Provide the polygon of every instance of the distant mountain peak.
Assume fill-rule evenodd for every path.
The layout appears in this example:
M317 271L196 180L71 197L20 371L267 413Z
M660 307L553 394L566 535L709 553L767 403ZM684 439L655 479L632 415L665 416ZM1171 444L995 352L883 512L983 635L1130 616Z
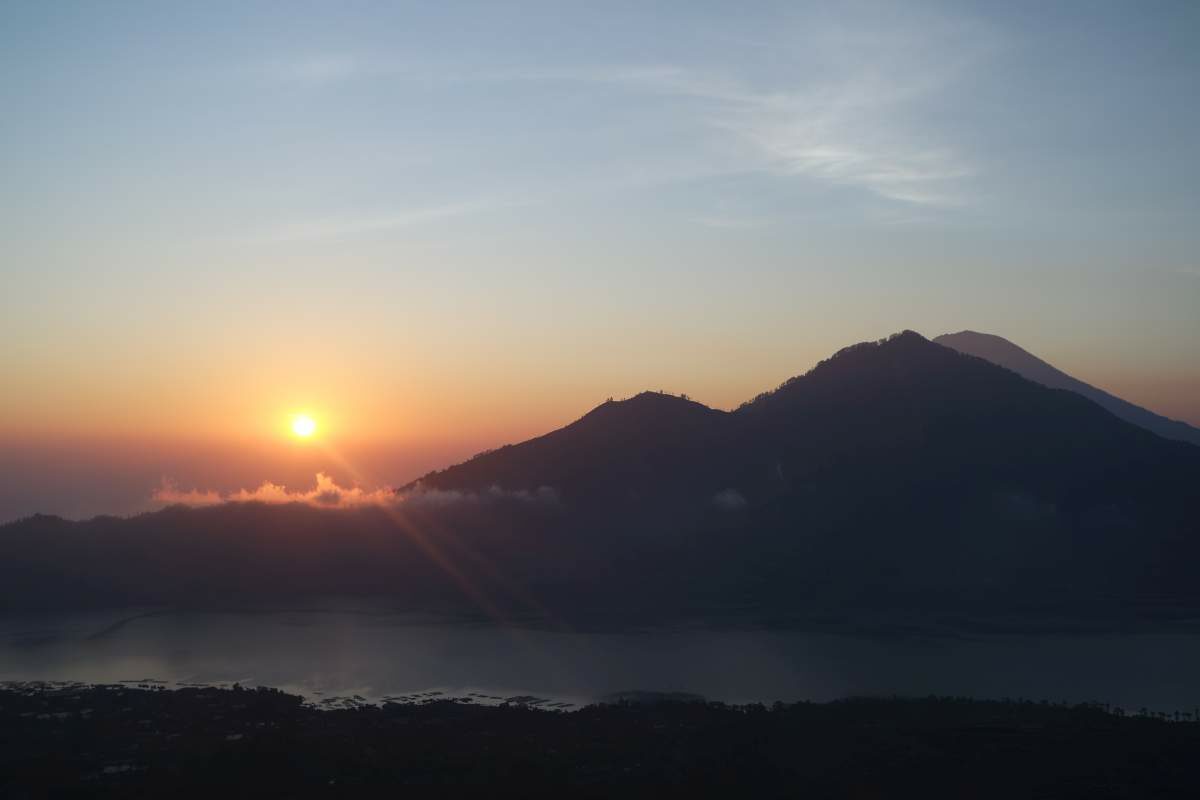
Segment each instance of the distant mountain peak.
M934 342L962 353L980 358L1015 372L1025 378L1051 388L1068 390L1088 398L1119 418L1167 438L1200 445L1200 430L1180 421L1172 420L1122 399L1067 374L1001 336L968 330L936 337Z
M934 342L966 354L976 356L1005 367L1039 383L1050 385L1054 382L1073 382L1079 386L1087 385L1066 374L1009 340L997 335L969 330L964 330L957 333L944 334L935 338ZM1076 388L1055 385L1051 388ZM1015 369L1018 364L1022 369Z
M997 335L968 329L965 329L956 333L947 333L934 338L935 342L941 340L952 339L956 337L975 337L1002 342L1009 346L1019 349L1016 345L1004 338Z

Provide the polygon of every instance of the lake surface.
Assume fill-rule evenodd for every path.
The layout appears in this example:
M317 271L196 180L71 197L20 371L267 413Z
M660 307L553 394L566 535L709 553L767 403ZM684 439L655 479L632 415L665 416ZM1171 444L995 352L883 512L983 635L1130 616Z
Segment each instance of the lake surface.
M437 691L450 696L486 695L493 699L527 694L570 705L591 702L616 691L685 691L728 702L827 700L852 695L951 695L1107 702L1130 709L1187 710L1200 706L1200 637L1194 634L985 636L971 637L869 637L772 630L686 628L628 632L569 632L444 621L409 614L332 611L139 613L131 612L0 615L0 681L35 680L110 683L154 679L170 685L239 683L277 687L315 699L355 695L371 700Z

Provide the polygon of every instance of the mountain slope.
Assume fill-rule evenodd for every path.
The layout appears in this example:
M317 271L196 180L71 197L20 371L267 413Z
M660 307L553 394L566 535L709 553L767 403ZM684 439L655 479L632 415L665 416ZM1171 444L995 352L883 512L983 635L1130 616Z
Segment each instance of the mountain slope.
M1167 438L1200 445L1200 430L1185 423L1167 418L1096 388L1061 371L1002 337L971 331L939 335L933 341L963 353L981 358L1011 370L1028 379L1052 388L1065 389L1083 395L1120 418Z
M650 495L667 496L719 490L721 469L715 469L710 455L733 446L735 433L728 414L684 398L656 392L645 392L623 401L608 400L572 424L534 439L483 453L462 464L424 476L419 483L426 488L480 491L495 486L513 490L552 487L569 502L580 504L629 504L645 500Z

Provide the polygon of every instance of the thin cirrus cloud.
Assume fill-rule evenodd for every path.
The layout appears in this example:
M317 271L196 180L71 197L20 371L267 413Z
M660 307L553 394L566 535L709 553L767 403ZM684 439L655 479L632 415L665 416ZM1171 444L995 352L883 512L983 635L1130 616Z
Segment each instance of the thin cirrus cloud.
M639 106L646 131L660 130L667 119L683 138L675 151L627 149L631 137L613 142L603 177L579 169L589 158L561 165L549 186L529 187L533 204L549 198L611 189L615 183L635 188L734 175L796 181L856 191L900 209L921 210L921 215L890 215L890 224L972 203L980 164L932 120L941 118L929 110L944 109L985 63L1001 50L996 32L966 19L927 15L901 22L879 23L870 16L810 21L793 36L715 54L691 62L588 66L548 63L529 68L436 63L363 55L328 55L272 62L269 73L277 80L316 87L347 81L385 80L392 91L411 85L437 83L449 91L487 89L489 94L511 90L513 105L539 102L524 90L541 85L570 84L583 93L592 89L618 95L597 96L589 111L601 122L622 93L631 98L658 96L675 102ZM377 217L317 219L283 226L266 238L285 241L365 234L492 210L496 203L470 201L402 211ZM737 219L702 212L689 218L708 227L739 229L767 225L774 212ZM773 48L766 62L754 60Z
M894 70L868 70L836 79L833 83L778 90L759 89L725 76L706 74L674 65L526 75L532 78L604 83L697 101L696 125L726 133L741 154L741 171L811 179L828 184L861 188L885 199L913 205L954 206L969 201L962 182L977 172L975 165L948 145L928 144L938 140L936 134L904 121L936 98L955 75L953 68L934 81L921 68L897 66Z

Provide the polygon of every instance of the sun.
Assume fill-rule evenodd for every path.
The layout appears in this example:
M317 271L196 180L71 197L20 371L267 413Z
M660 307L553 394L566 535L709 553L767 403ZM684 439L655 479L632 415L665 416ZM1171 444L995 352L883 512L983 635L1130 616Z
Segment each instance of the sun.
M297 436L303 438L310 438L316 431L317 426L314 419L308 415L298 414L293 417L291 427L293 433Z

